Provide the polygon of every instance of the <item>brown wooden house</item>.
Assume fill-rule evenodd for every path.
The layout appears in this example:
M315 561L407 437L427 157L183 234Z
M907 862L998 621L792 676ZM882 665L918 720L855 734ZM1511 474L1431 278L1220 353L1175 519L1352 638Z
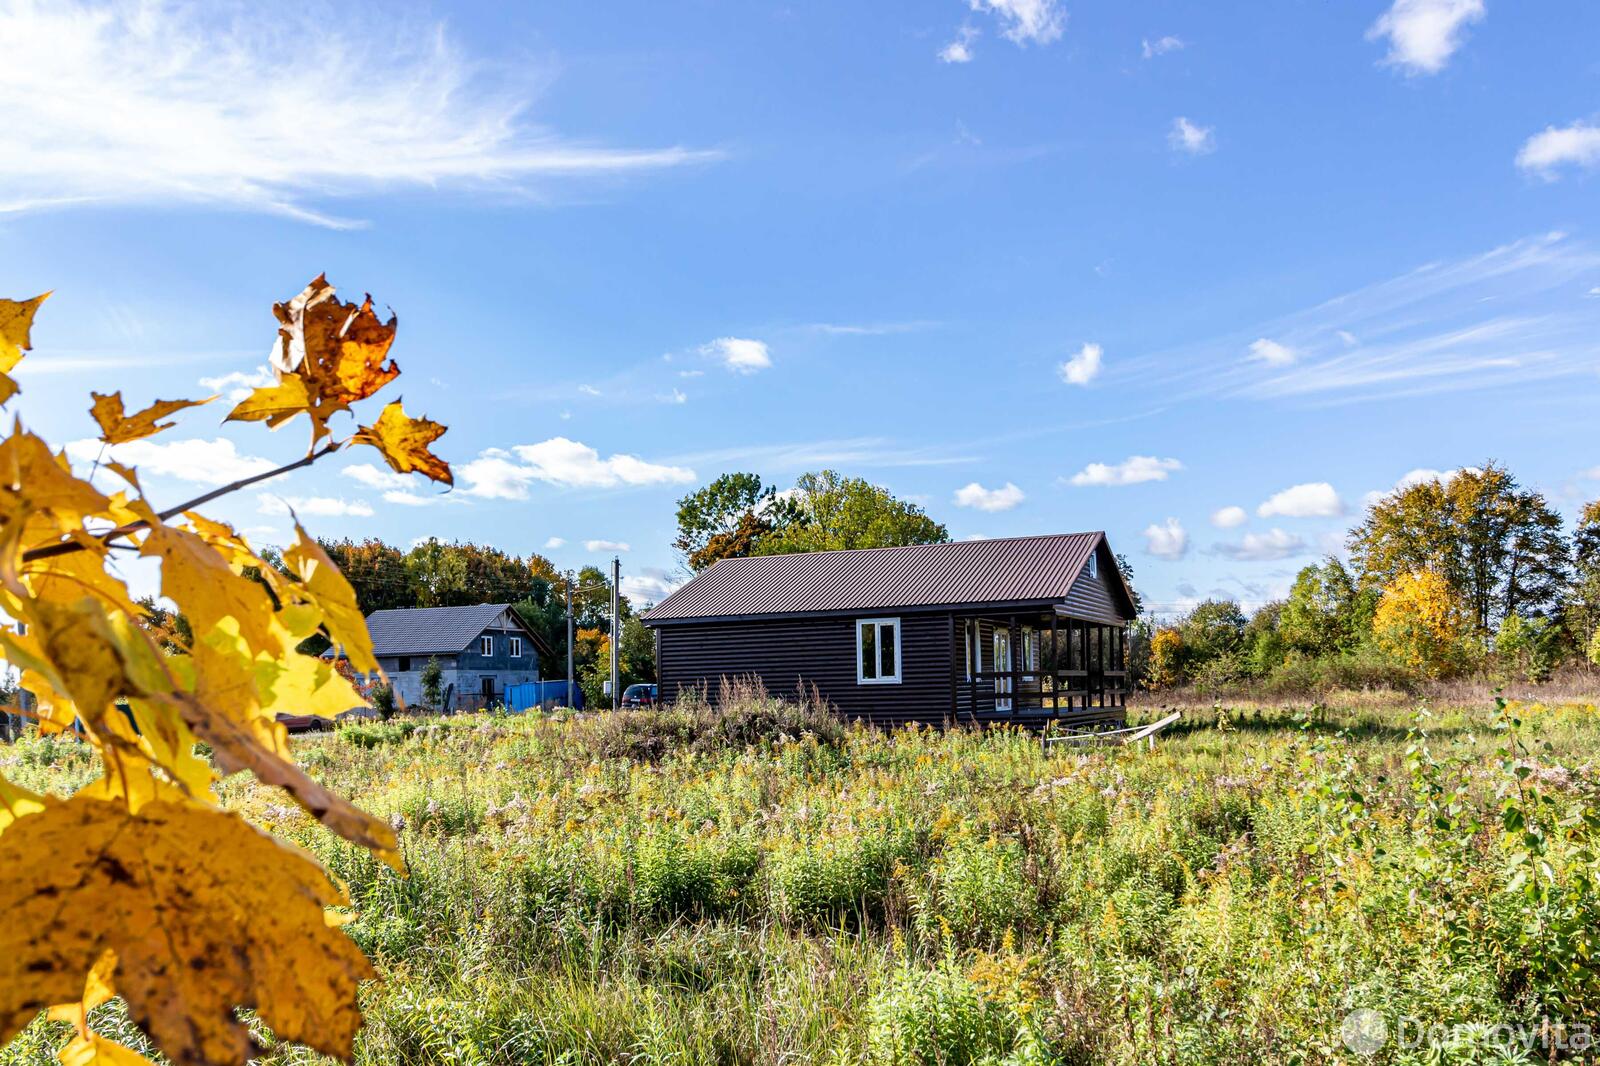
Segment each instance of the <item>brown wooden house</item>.
M715 701L723 679L757 676L772 693L794 697L813 688L843 715L884 724L1011 721L1037 724L1055 717L1079 725L1123 720L1126 694L1126 624L1134 617L1133 598L1102 532L1083 533L730 559L710 566L642 617L656 633L659 691L667 702L694 688Z

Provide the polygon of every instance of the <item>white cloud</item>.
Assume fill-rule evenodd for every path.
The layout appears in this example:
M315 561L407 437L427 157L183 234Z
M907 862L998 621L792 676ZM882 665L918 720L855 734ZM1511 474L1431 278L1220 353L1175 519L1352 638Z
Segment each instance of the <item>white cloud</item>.
M1336 334L1342 342L1348 346L1353 347L1358 345L1359 341L1356 335L1346 330L1336 330Z
M580 384L577 388L578 392L584 395L592 397L598 397L602 396L601 390L594 386L587 384Z
M704 376L705 371L697 369L678 370L678 376L685 379L696 378Z
M988 512L998 512L1012 509L1022 502L1025 497L1024 491L1010 481L1000 488L987 489L977 482L973 482L955 491L954 502L959 506L973 508Z
M219 376L199 378L199 384L205 389L218 393L226 393L228 399L237 402L247 398L256 388L269 386L276 383L276 377L270 367L263 365L251 372L233 372Z
M1332 517L1344 514L1344 503L1332 485L1326 482L1298 484L1274 494L1257 508L1257 515L1264 517Z
M1219 543L1214 546L1215 553L1234 559L1245 561L1268 561L1285 559L1304 552L1306 548L1305 541L1300 536L1287 533L1283 529L1274 528L1266 533L1246 533L1239 544Z
M1484 18L1486 11L1483 0L1395 0L1394 4L1366 31L1367 40L1388 39L1390 48L1383 62L1403 68L1408 74L1434 74L1442 70L1451 56L1461 45L1465 27Z
M9 3L0 10L0 40L15 42L0 70L0 112L5 113L9 163L2 212L87 203L200 204L276 213L326 225L348 225L317 206L331 199L384 189L460 187L520 191L532 180L654 169L714 158L715 154L681 149L631 150L590 147L529 123L524 115L548 77L524 64L489 65L461 51L442 22L340 19L319 8L281 6L248 18L230 6L165 2L92 3L87 0L54 0L50 3Z
M1195 155L1207 154L1215 149L1214 127L1200 126L1181 116L1174 119L1168 134L1168 144L1173 149Z
M369 488L387 490L406 490L412 486L412 480L407 476L367 463L360 463L345 467L340 472L341 476L347 477Z
M1189 545L1188 534L1176 518L1169 517L1163 524L1152 524L1143 531L1147 553L1158 558L1173 560L1180 559L1187 553Z
M223 485L275 469L280 464L265 458L240 454L231 440L224 438L211 439L188 439L160 441L146 439L105 447L103 457L137 468L140 474L164 476L204 485ZM74 461L90 463L102 455L102 443L96 439L70 441L66 446L67 455Z
M1212 512L1209 520L1213 526L1219 528L1235 528L1245 523L1248 519L1247 512L1240 506L1226 506Z
M636 574L623 573L620 587L621 593L636 604L647 603L657 603L686 582L682 579L675 577L667 571L659 568L644 567Z
M758 340L726 337L717 339L702 347L700 353L719 359L727 369L738 373L749 374L771 367L770 351L767 344Z
M978 12L992 12L999 18L1003 26L1002 35L1020 46L1029 43L1046 44L1060 38L1065 29L1066 15L1057 0L968 0L972 10Z
M1086 386L1101 372L1103 350L1099 344L1085 343L1076 354L1060 364L1058 371L1063 381L1071 385Z
M1589 297L1600 297L1600 285L1587 290L1589 291L1585 294Z
M963 25L958 31L957 36L936 54L940 61L947 63L962 64L969 62L974 58L973 43L980 34L979 30L969 25Z
M518 500L527 498L529 485L537 481L565 487L596 488L686 483L695 480L694 470L684 467L651 463L632 455L618 453L603 459L593 447L562 437L556 437L536 444L518 445L509 450L492 448L480 453L479 457L461 466L459 472L467 487L464 491L473 496Z
M567 542L564 538L557 536L551 536L546 541L543 546L547 550L554 550L559 549L565 546Z
M626 542L615 541L603 539L592 539L584 541L585 549L590 552L599 552L603 551L616 552L627 552L631 550L630 545Z
M1144 59L1148 59L1186 48L1186 42L1175 36L1167 35L1153 41L1146 39L1142 41L1142 54Z
M688 399L688 395L678 388L672 388L669 393L657 395L658 401L666 404L679 405L686 404Z
M1406 473L1387 491L1373 491L1366 494L1363 499L1363 505L1369 508L1390 496L1418 485L1430 482L1447 483L1459 473L1467 472L1476 474L1481 472L1480 468L1470 467L1464 467L1445 470L1429 468L1416 468Z
M1268 338L1259 338L1249 345L1249 357L1274 367L1288 366L1296 361L1297 353L1291 348Z
M428 494L422 494L409 490L391 489L383 492L382 497L385 502L408 507L420 507L451 503L467 503L467 498L450 492L440 492Z
M1081 471L1071 477L1071 483L1080 486L1120 486L1152 481L1165 481L1170 472L1181 470L1184 464L1174 458L1159 458L1151 456L1133 456L1117 464L1090 463Z
M299 497L262 494L257 497L259 513L269 515L288 515L292 512L301 516L330 517L371 517L375 512L365 501L323 496Z
M1565 165L1586 169L1600 166L1600 126L1579 121L1565 127L1551 126L1529 138L1523 145L1516 156L1516 165L1522 169L1535 172L1549 179L1555 179L1559 168Z

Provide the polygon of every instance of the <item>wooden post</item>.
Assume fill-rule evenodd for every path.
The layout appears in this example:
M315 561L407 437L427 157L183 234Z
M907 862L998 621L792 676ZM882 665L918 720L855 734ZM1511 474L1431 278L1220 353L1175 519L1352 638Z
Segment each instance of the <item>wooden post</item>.
M1060 678L1061 665L1059 655L1059 617L1052 606L1051 611L1051 670L1052 718L1059 718L1060 712Z
M949 724L952 726L956 724L958 716L958 699L959 671L958 661L955 656L956 624L955 616L952 611L948 617L948 644L950 668L949 678L951 682Z

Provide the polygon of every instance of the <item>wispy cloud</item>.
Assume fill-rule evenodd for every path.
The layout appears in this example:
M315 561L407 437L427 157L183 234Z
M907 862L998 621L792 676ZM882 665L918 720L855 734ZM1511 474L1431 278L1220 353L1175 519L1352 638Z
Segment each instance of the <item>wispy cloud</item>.
M1522 239L1464 259L1436 262L1226 336L1149 355L1119 360L1112 382L1162 380L1168 402L1225 396L1324 404L1423 396L1479 388L1521 389L1540 382L1593 374L1594 338L1600 331L1600 301L1573 300L1573 287L1600 272L1600 253L1562 233ZM1255 339L1266 339L1294 353L1290 363L1239 357Z
M742 338L724 337L715 340L701 347L701 354L717 359L728 370L742 374L752 374L772 366L769 345L759 340Z
M607 488L693 482L696 472L686 467L650 462L625 453L602 457L596 448L559 436L536 444L518 445L509 449L491 448L458 468L466 493L477 497L518 500L526 498L532 483L541 482L567 488Z
M603 539L591 539L584 542L585 549L590 552L631 552L631 546L626 542Z
M1483 0L1395 0L1392 6L1373 23L1366 35L1368 40L1388 39L1390 48L1383 62L1403 69L1408 75L1435 74L1442 70L1463 42L1466 26L1484 19L1486 12Z
M1192 155L1203 155L1215 150L1214 128L1196 124L1186 117L1180 116L1174 119L1168 133L1168 144L1173 150Z
M140 440L106 447L97 439L74 440L66 445L67 455L75 462L92 463L99 457L109 458L137 468L142 476L157 475L202 485L224 485L240 479L266 473L280 465L269 459L240 453L234 443L226 438L210 439Z
M1217 528L1236 528L1248 521L1248 514L1243 508L1235 505L1222 507L1212 512L1210 516L1210 523Z
M99 203L194 204L276 213L326 225L349 225L323 206L339 198L388 189L479 188L526 193L555 179L643 171L715 158L717 153L671 147L636 150L600 147L562 137L529 121L526 114L542 83L523 64L495 66L463 52L441 24L400 23L385 31L372 21L343 21L319 9L280 6L269 13L158 0L106 3L59 0L48 4L10 3L0 9L0 39L15 43L0 66L0 111L6 115L8 166L3 212Z
M642 567L635 573L624 572L619 591L630 600L636 603L658 603L687 581L683 578L676 577L664 569L653 567Z
M1117 464L1091 463L1070 478L1071 484L1079 486L1122 486L1152 481L1165 481L1170 473L1183 469L1183 464L1175 458L1160 458L1152 456L1133 456Z
M946 446L902 446L885 437L860 437L768 444L754 444L675 455L664 461L702 466L738 463L745 469L786 472L810 470L831 466L846 466L857 468L931 467L969 464L978 461L974 455L950 452Z
M1142 55L1144 59L1149 59L1183 49L1187 43L1175 36L1167 35L1154 40L1146 39L1142 40Z
M1248 533L1237 543L1220 542L1213 546L1213 553L1229 558L1242 561L1270 561L1288 558L1305 553L1308 548L1303 538L1274 527L1266 533Z
M946 63L961 64L970 62L974 57L973 45L981 31L969 24L965 24L959 28L955 37L936 54L939 60Z
M1025 499L1025 492L1009 481L999 488L988 489L977 482L972 482L956 491L953 498L957 506L972 508L987 512L999 512L1013 509Z
M257 497L259 513L269 515L287 515L291 513L301 516L324 517L370 517L375 513L371 505L361 500L351 500L340 497L314 496L280 496L272 494L262 494Z
M1147 553L1155 557L1168 560L1180 559L1186 555L1189 547L1189 540L1187 532L1177 518L1170 517L1163 523L1153 523L1143 531Z
M1580 121L1564 127L1551 126L1529 138L1523 145L1516 156L1516 165L1523 170L1535 173L1549 180L1555 180L1563 167L1590 169L1600 166L1600 126Z
M969 0L972 11L993 13L1002 24L1001 36L1019 45L1031 43L1043 45L1059 39L1064 32L1067 17L1058 0Z
M1079 386L1088 386L1099 374L1102 366L1103 350L1099 344L1085 343L1076 354L1060 364L1058 371L1060 377L1066 383Z
M1274 494L1257 507L1257 514L1262 517L1332 517L1342 515L1345 509L1344 503L1332 485L1326 482L1296 484Z
M913 332L934 328L939 323L925 320L910 320L912 321L853 324L821 323L813 323L808 328L813 331L828 335L853 336L880 336Z

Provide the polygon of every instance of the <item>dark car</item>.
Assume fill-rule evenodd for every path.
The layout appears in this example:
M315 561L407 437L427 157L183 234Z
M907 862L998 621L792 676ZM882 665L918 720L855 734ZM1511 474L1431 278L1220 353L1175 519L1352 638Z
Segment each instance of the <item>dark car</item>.
M623 694L621 702L622 707L635 707L654 706L657 701L657 684L640 684L628 685Z

